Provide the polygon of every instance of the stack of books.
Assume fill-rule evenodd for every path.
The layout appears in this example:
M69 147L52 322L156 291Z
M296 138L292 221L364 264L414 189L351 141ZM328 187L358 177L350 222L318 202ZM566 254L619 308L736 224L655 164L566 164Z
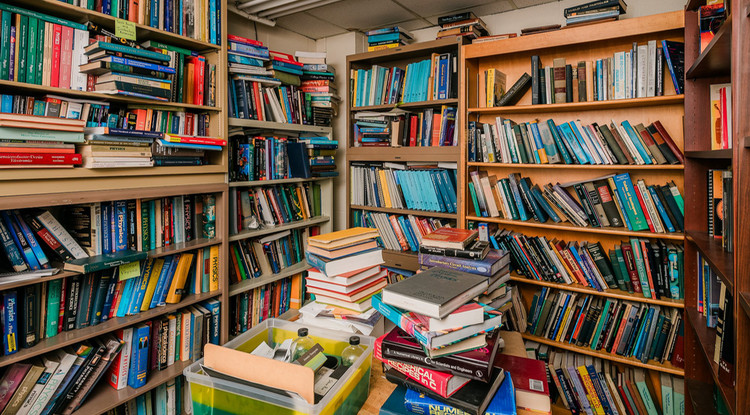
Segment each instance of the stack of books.
M472 12L465 12L446 16L442 16L438 18L438 23L441 27L437 34L436 39L451 37L463 37L469 39L475 39L481 36L490 36L486 24Z
M161 132L142 131L103 127L90 127L85 129L85 143L78 146L78 151L83 155L83 168L112 168L145 167L153 166L152 155L152 147L154 140L164 137Z
M604 1L599 0L564 9L564 16L566 20L566 25L569 26L581 25L604 21L617 20L621 14L625 14L627 10L627 5L624 0L606 0Z
M74 167L82 162L81 154L77 153L74 144L83 142L84 120L61 118L57 116L44 116L3 113L0 116L0 131L2 131L4 140L0 145L0 168L29 168Z
M341 99L337 92L335 84L335 67L326 63L327 54L323 52L312 52L298 51L294 54L298 62L302 64L301 90L304 94L305 120L305 124L326 127L330 127L332 118L338 113L338 104Z
M400 27L395 26L386 28L371 30L364 33L368 36L368 52L383 50L389 49L412 43L414 38L412 34Z
M321 136L313 137L308 136L300 138L300 142L304 143L307 151L310 173L311 177L335 177L339 175L335 163L335 155L338 148L338 141L334 140L327 136Z

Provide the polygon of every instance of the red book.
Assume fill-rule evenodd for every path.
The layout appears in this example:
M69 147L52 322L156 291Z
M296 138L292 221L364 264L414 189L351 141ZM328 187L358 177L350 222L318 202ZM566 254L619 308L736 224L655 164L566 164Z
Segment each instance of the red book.
M332 86L333 84L331 81L327 80L306 80L301 82L301 86L304 87L309 87L320 86L318 87L327 86ZM386 85L388 84L387 82Z
M128 20L132 22L138 23L139 17L139 1L148 1L146 0L129 0Z
M684 368L685 363L684 356L684 320L681 320L676 334L674 348L672 353L671 362L675 367Z
M62 279L61 284L61 289L60 304L58 312L58 333L62 333L64 329L64 313L66 305L67 292L66 289L66 283L67 279Z
M642 196L638 186L633 186L639 202L642 211L647 221L648 226L651 232L656 232L656 231L649 213L644 202L643 196Z
M469 382L469 378L457 376L451 373L442 372L398 361L383 358L382 353L382 345L383 339L390 333L387 333L376 340L373 352L374 357L391 366L396 370L443 397L447 398Z
M62 26L58 24L54 24L53 27L54 28L53 35L53 45L51 67L51 75L50 86L55 87L60 87L60 72L61 52L62 30Z
M69 89L71 85L72 57L73 40L74 30L73 28L66 26L62 26L61 53L59 87Z
M658 121L654 121L652 125L656 128L659 133L661 137L675 156L675 157L679 159L680 163L684 163L684 156L682 152L672 139L671 137L664 128L662 124Z
M637 293L642 293L642 289L638 275L633 252L632 253L632 248L629 243L622 243L621 248L626 267L628 271L629 276L631 283L633 291Z
M496 367L500 367L510 374L512 379L515 390L517 408L522 408L535 413L551 413L551 404L549 394L545 364L543 361L504 354L496 355L494 363Z
M445 227L439 228L423 237L423 244L431 247L455 249L463 249L472 241L477 238L478 233L476 230L472 230Z
M433 116L432 127L432 131L426 131L425 134L431 134L431 146L439 146L440 141L441 125L442 114L436 112Z
M394 215L389 215L389 219L391 226L393 229L399 243L403 251L407 251L410 249L408 243L399 223L397 217Z
M285 53L274 51L269 51L269 56L270 54L271 59L289 64L296 66L303 67L303 64L295 60L294 56Z
M303 92L309 92L307 93L316 92L323 92L327 93L328 92L332 92L331 87L327 86L303 86L299 89Z
M227 38L227 40L235 42L244 43L255 46L263 46L263 43L259 41L252 39L235 35L229 34L228 33Z
M253 91L253 97L255 104L257 117L259 121L265 121L265 116L261 102L261 93L259 83L253 81L252 85Z
M81 164L82 158L80 154L50 153L22 153L0 153L0 165L70 165Z
M30 370L31 366L30 364L16 363L6 370L3 376L0 380L0 412L5 408L20 385L28 371Z
M194 59L195 66L194 71L193 100L193 104L198 105L204 105L204 93L205 71L205 66L206 62L204 57L200 56Z
M123 281L119 281L116 285L112 301L112 307L111 307L108 315L108 319L112 319L115 315L118 308L121 296L121 292Z
M136 117L136 130L143 131L147 130L146 125L147 114L147 110L145 109L137 109L133 111L135 113Z
M165 134L164 139L168 142L194 144L209 145L226 146L226 140L220 138L200 136L181 135Z

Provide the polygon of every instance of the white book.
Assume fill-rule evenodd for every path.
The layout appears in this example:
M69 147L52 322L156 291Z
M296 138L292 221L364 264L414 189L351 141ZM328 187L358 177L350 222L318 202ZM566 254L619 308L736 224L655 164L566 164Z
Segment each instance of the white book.
M162 236L163 229L162 214L162 199L154 199L155 223L155 228L156 232L155 239L155 247L158 248L162 246L163 237Z
M44 367L45 367L44 371L40 378L30 391L21 407L15 415L27 415L35 402L38 398L48 382L57 369L60 363L60 361L53 358L43 357Z
M654 202L643 180L638 180L636 184L642 196L644 204L652 221L655 230L659 233L665 233L666 231L659 214L654 204Z
M131 327L123 330L123 335L121 339L124 343L119 355L112 364L112 369L108 370L108 375L112 377L113 382L114 380L115 373L119 373L117 380L115 389L118 390L124 389L127 385L132 352L132 346L133 328ZM114 367L116 363L118 367Z
M503 163L509 163L510 159L507 147L507 142L505 137L504 130L502 127L502 123L500 120L500 126L498 129L497 122L498 121L496 118L496 123L491 125L491 129L494 137L495 137L495 144L500 154L500 161Z
M483 135L486 145L485 143L487 149L486 153L487 157L487 162L496 162L496 152L497 148L495 147L494 142L489 124L485 123L483 125Z
M624 57L625 65L624 73L625 91L625 95L626 99L633 99L633 90L632 85L633 75L632 52L626 52Z
M596 137L592 136L589 130L585 127L583 125L579 119L575 121L576 126L589 147L593 150L593 154L597 160L597 164L611 164L605 154L603 148Z
M182 311L181 326L180 353L180 357L181 361L186 361L190 360L191 356L191 344L192 322L192 314L188 311Z
M623 99L626 97L625 84L625 52L618 52L614 54L615 68L615 84L614 82L615 90L615 99Z
M187 309L193 314L192 344L192 356L193 360L199 360L202 356L202 335L204 328L204 320L203 315L198 309L192 306Z
M166 415L176 415L176 392L175 381L174 379L166 383Z
M175 363L176 341L177 320L174 315L170 315L168 319L168 329L167 366L171 366Z
M648 96L648 71L647 67L648 63L648 45L639 45L637 48L637 98L643 98Z
M78 259L87 258L88 256L82 248L49 211L46 211L36 217L42 224L58 241L61 245L67 249L74 258Z
M582 127L580 120L576 120L574 123L580 135L579 140L580 144L582 145L587 154L594 164L604 164L603 160L601 157L600 153L587 133Z
M267 225L273 225L275 222L272 215L269 203L264 192L260 188L255 190L256 195L256 199L259 203L261 207L261 213L263 222Z
M545 70L545 89L544 93L546 94L546 103L552 103L554 95L553 93L554 87L554 80L553 71L550 66L546 66L544 70Z
M60 363L54 373L49 379L36 400L31 407L28 412L29 415L40 415L45 407L56 391L65 377L68 373L78 357L74 354L67 353L62 350L57 350L55 359L60 361Z
M656 85L656 40L649 40L647 46L647 86L646 97L655 97Z

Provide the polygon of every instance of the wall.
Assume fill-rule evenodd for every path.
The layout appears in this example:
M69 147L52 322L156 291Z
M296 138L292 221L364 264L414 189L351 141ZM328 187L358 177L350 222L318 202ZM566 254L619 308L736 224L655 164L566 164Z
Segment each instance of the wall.
M261 41L272 50L292 54L296 51L313 51L316 47L316 41L307 37L298 34L279 27L270 27L259 23L257 24L233 13L228 13L228 33L237 35Z

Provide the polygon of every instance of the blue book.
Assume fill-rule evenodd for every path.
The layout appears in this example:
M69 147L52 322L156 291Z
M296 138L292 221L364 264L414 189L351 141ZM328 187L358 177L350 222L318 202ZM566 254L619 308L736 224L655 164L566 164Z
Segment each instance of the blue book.
M584 261L579 254L578 250L574 248L568 249L572 254L574 258L581 268L588 270L588 266ZM591 273L587 271L583 273L590 286L601 292L601 287L599 287L598 283L591 277ZM582 247L578 249L583 249Z
M412 415L413 412L408 411L405 405L405 400L404 398L407 391L405 387L399 385L394 390L389 397L381 407L378 415ZM422 412L426 414L430 412Z
M101 202L101 225L102 247L102 253L105 254L112 253L112 233L110 232L111 226L111 218L112 202Z
M259 67L263 67L264 65L263 61L259 59L243 55L232 53L234 52L228 52L228 62Z
M6 254L10 262L13 267L14 271L19 272L27 270L28 268L24 260L21 252L16 245L11 234L11 230L6 227L2 220L0 220L0 241Z
M215 299L211 299L200 304L211 313L211 318L209 334L209 343L219 345L220 339L220 315L221 303Z
M591 153L591 151L597 151L594 149L590 149L587 145L586 141L582 134L578 129L575 122L570 122L566 124L569 125L572 132L574 136L581 148L583 152L586 156L590 164L600 164L597 160L599 154Z
M553 221L557 223L561 222L561 219L543 196L538 186L536 184L531 190L531 195L533 196L537 203L545 212L549 217Z
M133 341L131 351L131 359L128 376L128 386L134 388L138 388L145 385L148 371L148 361L150 337L150 327L144 323L134 328L133 335Z
M398 31L394 33L389 33L377 34L368 36L368 43L384 42L389 41L398 41L401 39L401 35Z
M99 60L99 61L115 63L134 67L146 69L154 71L161 72L169 74L174 74L176 73L175 69L166 66L145 62L127 58L123 58L116 56L107 56Z
M537 202L531 193L531 189L529 186L528 179L522 178L519 182L520 187L523 194L527 196L526 199L528 199L528 203L533 211L534 215L539 222L544 223L547 221L547 216L546 214L537 203Z
M149 227L149 233L150 237L149 242L149 250L154 250L156 247L155 234L156 236L155 212L155 202L156 201L152 200L147 202L148 203Z
M13 96L11 95L3 94L0 100L0 112L7 113L12 113L13 111Z
M121 299L115 314L116 317L122 317L126 316L132 295L134 287L135 282L136 278L132 278L125 281L122 288Z
M405 216L398 216L397 220L399 224L404 235L410 250L415 252L418 251L419 245L415 238L414 239L410 230L410 226L404 217Z
M42 268L49 268L49 261L35 237L33 233L24 220L18 210L14 210L13 212L15 220L28 244L31 248L34 255Z
M649 308L648 312L646 316L645 320L639 329L637 337L634 346L631 351L630 355L637 357L640 351L647 339L650 325L653 318L654 312L654 308Z
M99 324L102 320L104 303L106 299L108 289L110 285L110 281L114 279L112 275L108 272L103 272L98 279L94 279L94 282L92 286L92 297L93 299L89 317L90 325L93 326Z
M1 211L2 219L10 233L11 238L23 256L24 259L29 268L33 270L39 270L41 267L34 254L23 235L19 227L12 219L8 211Z
M209 41L213 44L217 44L217 7L216 0L209 0Z
M555 323L554 329L552 332L552 338L556 338L558 330L560 329L560 325L564 317L564 313L560 313L560 315ZM566 295L562 310L567 310L567 307L571 297L571 295L567 294L569 295Z
M669 233L670 232L677 232L673 225L668 216L664 206L659 198L653 185L647 187L652 199L663 222Z
M438 192L438 199L441 204L444 208L444 211L450 213L455 213L452 202L450 198L447 193L449 188L447 188L440 170L433 170L429 172L435 186Z
M170 62L171 59L169 55L158 52L155 52L147 49L135 48L130 46L102 41L98 41L93 49L89 49L85 54L88 55L97 51L100 49L106 51L122 53L165 62Z
M448 93L449 81L450 77L449 73L450 55L448 54L441 54L438 60L438 65L437 72L438 74L437 99L448 99Z
M608 397L608 393L604 393L609 389L606 387L602 388L602 383L598 374L595 369L592 365L585 365L585 368L587 371L593 384L596 394L597 395L605 413L609 414L613 414L612 408L610 407Z
M152 273L155 262L153 259L149 259L141 264L142 268L140 277L134 278L136 280L127 313L129 315L134 315L139 313L144 299L145 294L151 278L155 277Z
M127 202L123 200L114 201L113 211L115 220L114 223L115 232L114 247L113 251L116 252L127 250L128 247L127 234L128 227L127 222Z
M516 207L517 208L520 220L525 221L529 219L527 212L520 194L519 184L515 175L510 173L509 178L509 183L513 199L514 199Z
M635 231L648 230L649 228L646 219L638 201L633 184L628 173L623 173L615 176L614 178L616 190L620 198L622 210L624 210L630 224L631 230Z
M150 309L158 306L162 291L167 290L163 287L165 286L165 281L169 278L168 275L170 271L173 266L179 259L179 254L177 255L169 256L165 257L165 261L162 267L161 272L158 278L156 287L149 306Z
M3 292L3 308L2 312L3 316L3 337L4 355L8 355L16 353L18 350L18 324L17 320L18 312L18 307L17 290L11 290Z
M114 296L118 280L117 278L110 278L109 284L107 288L105 300L102 309L102 313L101 320L102 322L108 320L109 313L113 304Z
M401 403L409 410L405 413L420 414L465 414L465 412L410 389L406 389ZM510 373L505 372L505 378L487 407L483 415L516 415L515 391ZM402 412L394 412L393 413L399 414Z
M579 164L590 164L590 161L586 154L582 148L571 128L569 123L564 123L558 126L558 128L561 136L564 140L568 147L572 150L575 157Z
M158 300L157 306L162 306L166 304L166 298L173 278L175 274L178 263L181 256L180 254L175 254L172 262L170 265L168 272L165 276L164 283L160 288L157 282L157 290L160 290Z
M626 132L630 138L630 140L633 144L641 157L644 160L645 164L655 164L652 160L651 156L645 147L643 142L641 140L640 134L637 133L630 124L629 121L625 120L621 124Z
M452 213L457 212L457 202L456 189L454 183L451 179L450 171L444 170L439 170L439 173L442 177L443 181L446 191L446 195L448 196L450 203L452 207Z

